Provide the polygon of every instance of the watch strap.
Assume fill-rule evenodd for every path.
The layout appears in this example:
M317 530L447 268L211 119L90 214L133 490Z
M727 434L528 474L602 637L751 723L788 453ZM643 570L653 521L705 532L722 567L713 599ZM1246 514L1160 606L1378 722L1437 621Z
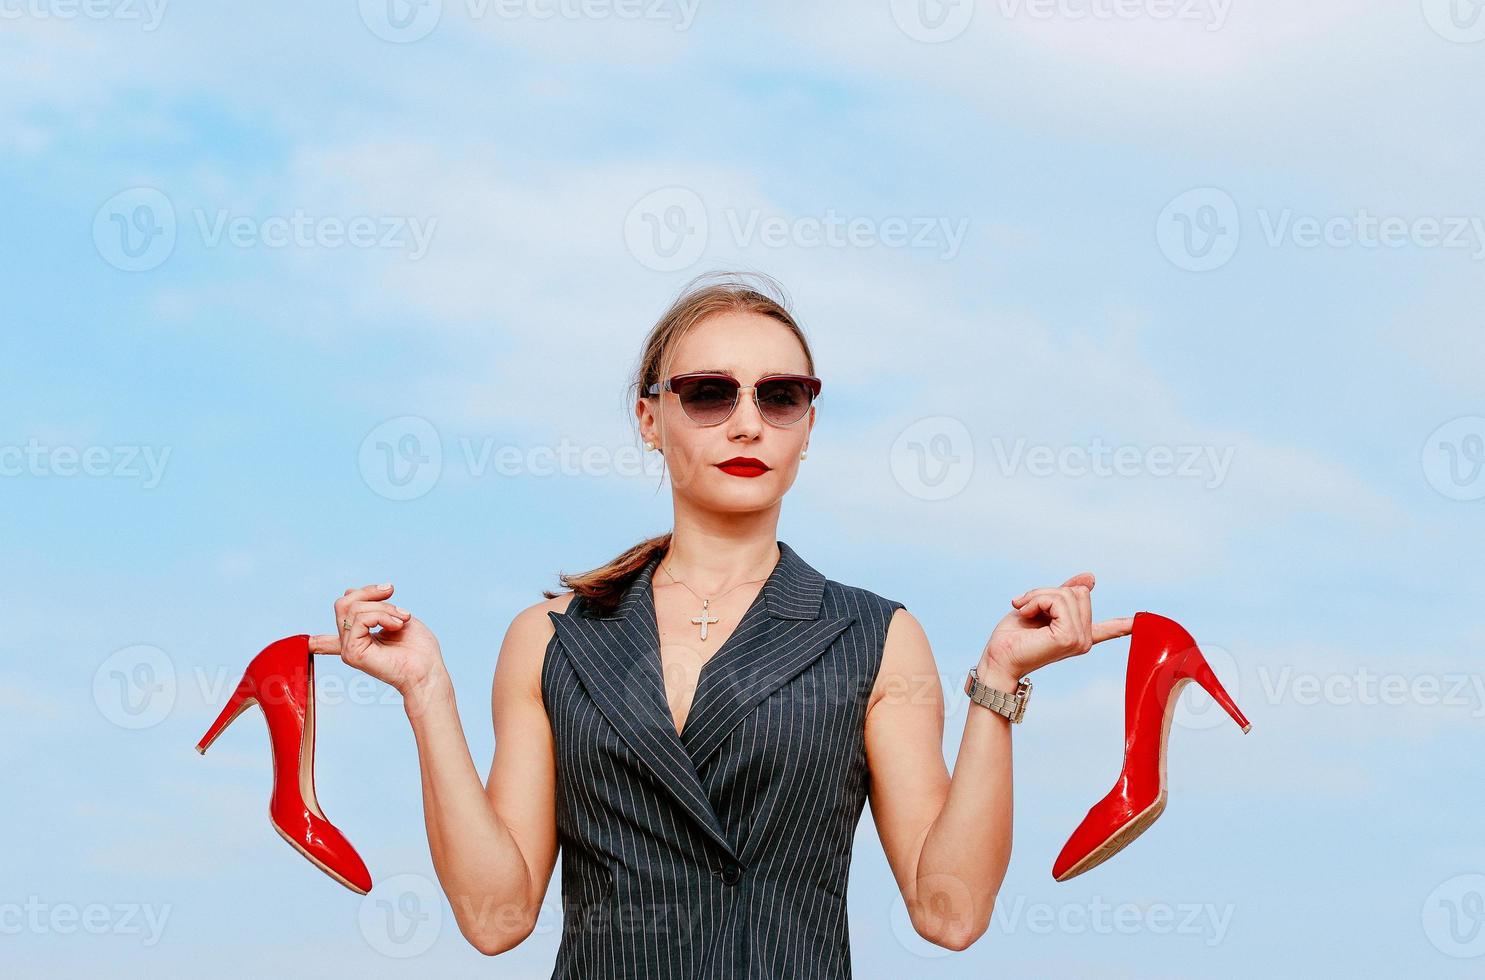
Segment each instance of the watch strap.
M979 704L1005 717L1013 723L1020 724L1023 718L1031 686L1030 680L1024 677L1020 680L1014 692L1005 692L987 685L979 681L976 667L971 669L966 679L965 692L975 704Z

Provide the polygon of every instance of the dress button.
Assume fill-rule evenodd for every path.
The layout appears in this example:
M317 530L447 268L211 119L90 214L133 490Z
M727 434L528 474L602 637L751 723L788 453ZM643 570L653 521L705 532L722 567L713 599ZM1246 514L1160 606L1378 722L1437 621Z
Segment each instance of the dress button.
M734 885L740 880L741 874L741 870L739 866L733 863L729 863L722 868L720 873L723 881L728 885Z

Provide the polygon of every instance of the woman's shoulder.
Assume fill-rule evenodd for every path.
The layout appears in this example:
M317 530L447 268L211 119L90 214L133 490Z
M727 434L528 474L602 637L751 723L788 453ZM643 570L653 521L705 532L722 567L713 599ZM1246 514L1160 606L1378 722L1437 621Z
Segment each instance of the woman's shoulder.
M577 593L568 591L550 598L546 598L524 608L515 615L508 628L507 637L514 641L513 645L534 650L543 649L555 631L554 625L550 614L564 615Z
M565 614L577 596L576 590L567 590L549 598L545 598L521 610L516 616L516 620L525 620L535 624L545 624L550 629L551 623L549 612L561 615Z
M496 669L496 686L500 685L503 677L516 689L524 691L534 700L541 702L541 678L548 648L556 631L550 613L563 614L576 594L570 591L550 598L546 598L523 609L515 615L508 628L498 657Z

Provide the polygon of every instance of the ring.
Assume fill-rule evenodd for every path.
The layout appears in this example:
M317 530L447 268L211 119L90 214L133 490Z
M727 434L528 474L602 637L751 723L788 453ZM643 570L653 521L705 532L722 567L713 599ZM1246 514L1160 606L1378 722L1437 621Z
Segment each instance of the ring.
M350 629L350 625L348 619L343 619L341 624L343 629L348 630Z

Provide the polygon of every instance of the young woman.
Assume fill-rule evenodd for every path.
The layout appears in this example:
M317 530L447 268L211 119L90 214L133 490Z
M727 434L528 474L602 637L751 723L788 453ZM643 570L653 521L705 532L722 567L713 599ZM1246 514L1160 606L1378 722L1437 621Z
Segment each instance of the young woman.
M1011 719L976 700L968 713L952 780L942 758L944 707L938 668L921 626L900 602L826 578L776 535L782 503L806 456L820 386L809 345L771 280L724 276L692 282L648 334L635 378L635 411L646 447L663 454L673 489L673 531L640 543L594 571L561 577L566 590L519 612L506 632L494 672L492 709L497 747L487 783L482 783L467 746L438 641L425 623L391 601L391 585L350 589L334 603L338 634L313 637L310 649L339 656L401 691L419 750L428 840L436 870L463 935L483 953L494 955L520 944L533 930L561 844L563 929L553 977L718 978L771 977L846 978L851 975L845 896L854 833L866 798L916 931L935 944L962 951L985 931L1010 858L1012 834ZM1132 630L1132 618L1091 621L1092 574L1083 573L1057 587L1033 589L1014 599L977 659L978 681L1009 696L1030 672Z

